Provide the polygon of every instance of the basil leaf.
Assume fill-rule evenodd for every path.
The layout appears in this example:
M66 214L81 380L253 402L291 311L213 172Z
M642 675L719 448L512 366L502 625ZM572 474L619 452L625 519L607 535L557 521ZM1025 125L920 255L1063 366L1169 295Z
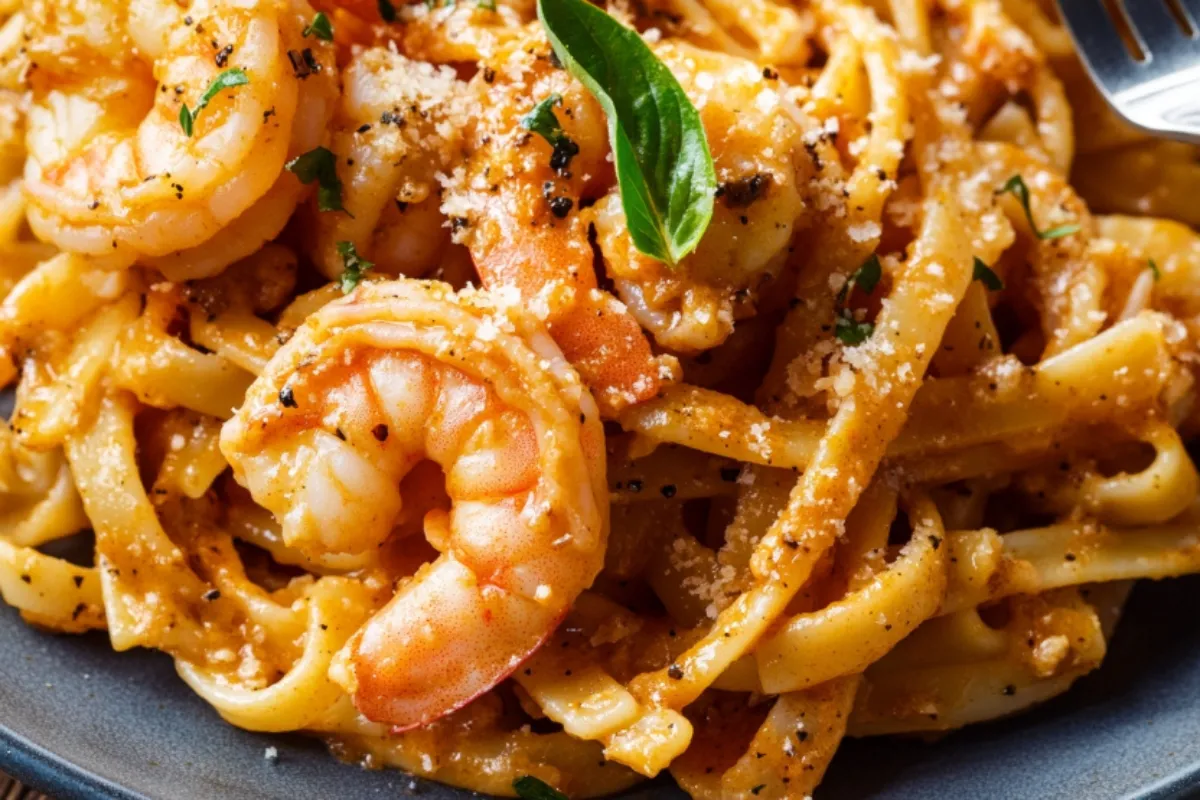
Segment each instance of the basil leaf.
M312 22L301 32L304 37L314 36L319 39L325 41L333 41L334 37L333 28L329 19L324 12L318 12L313 18Z
M342 196L342 184L336 172L336 156L329 150L323 147L318 147L286 163L285 168L296 175L303 184L318 183L318 211L344 211Z
M382 19L386 22L390 23L395 21L397 16L396 8L390 0L377 0L377 8Z
M1043 231L1038 228L1033 218L1030 203L1030 192L1021 175L1017 174L1012 176L1004 185L998 193L1011 193L1018 199L1021 204L1030 227L1038 239L1045 240L1057 239L1077 233L1081 230L1081 226L1077 224L1065 224Z
M563 130L552 107L562 103L561 95L551 94L535 106L533 110L520 119L523 128L537 134L547 141L553 149L550 165L556 171L561 173L569 167L570 161L579 153L580 148Z
M1161 271L1154 259L1148 259L1148 267L1151 271L1155 282L1159 282L1162 277Z
M187 137L192 137L194 129L194 116L185 103L181 106L179 119L181 127Z
M1005 285L1000 277L984 262L979 258L975 256L973 264L973 280L979 280L988 290L995 291L1003 290Z
M190 110L185 103L181 108L179 120L185 135L190 138L193 134L195 119L217 94L223 90L249 84L249 78L241 68L232 68L219 74L201 97L194 110Z
M673 75L637 34L585 0L538 0L538 16L561 63L594 95L606 112L621 198L631 238L639 252L673 266L696 248L712 217L717 184L714 165L700 116Z
M336 244L337 250L343 261L343 272L340 278L342 292L347 295L360 283L365 273L374 267L373 263L360 257L353 242L341 241Z
M868 295L872 294L882 276L882 268L877 254L871 254L847 280L838 294L837 298L839 303L844 303L852 289L856 287Z
M513 780L513 787L519 797L525 800L568 800L567 796L534 776L524 776Z
M835 324L835 334L840 341L849 346L855 346L863 343L873 334L874 326L872 322L858 322L853 316L853 312L849 309L845 309L837 318Z

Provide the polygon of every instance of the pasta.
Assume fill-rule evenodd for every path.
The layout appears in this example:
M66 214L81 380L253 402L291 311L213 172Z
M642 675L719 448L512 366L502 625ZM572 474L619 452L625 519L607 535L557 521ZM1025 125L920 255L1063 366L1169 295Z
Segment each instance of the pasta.
M1197 151L1125 129L1093 91L1049 2L1033 0L609 0L603 12L578 0L376 3L359 0L25 0L0 7L0 369L16 405L0 436L0 595L30 623L60 634L104 630L115 650L149 647L170 654L183 681L231 725L262 732L302 731L325 739L338 757L505 797L606 796L666 772L693 798L810 797L845 737L939 732L1016 713L1060 693L1101 664L1132 582L1200 572L1200 478L1186 444L1200 429L1194 382L1200 358L1200 250ZM95 554L81 566L42 549L74 536ZM572 13L593 23L590 51L557 21Z

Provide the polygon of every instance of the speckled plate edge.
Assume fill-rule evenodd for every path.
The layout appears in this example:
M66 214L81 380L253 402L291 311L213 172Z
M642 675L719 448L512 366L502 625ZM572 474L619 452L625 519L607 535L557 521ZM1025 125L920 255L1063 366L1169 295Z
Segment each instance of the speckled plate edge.
M0 764L6 772L22 782L52 796L56 800L152 800L144 795L130 791L84 769L68 760L33 743L0 724Z
M0 724L0 763L9 774L28 785L34 787L58 800L155 800L146 795L129 790L82 768L72 762L33 743ZM1183 800L1200 797L1200 761L1166 777L1142 790L1126 795L1122 800ZM419 783L430 783L419 779Z

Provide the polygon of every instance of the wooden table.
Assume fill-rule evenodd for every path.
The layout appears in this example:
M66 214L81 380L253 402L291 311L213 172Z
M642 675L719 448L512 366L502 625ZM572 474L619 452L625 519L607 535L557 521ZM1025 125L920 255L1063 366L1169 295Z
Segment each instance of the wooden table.
M4 773L0 771L0 800L52 800L48 796L27 787Z

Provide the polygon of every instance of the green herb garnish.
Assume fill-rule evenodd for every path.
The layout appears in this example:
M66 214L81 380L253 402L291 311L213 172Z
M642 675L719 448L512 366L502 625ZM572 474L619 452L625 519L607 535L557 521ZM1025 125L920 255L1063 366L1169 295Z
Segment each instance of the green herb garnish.
M712 218L717 181L713 161L699 114L669 69L653 53L637 32L623 26L607 13L583 0L538 0L538 15L559 60L596 98L606 113L622 204L633 245L644 254L673 266L695 249Z
M334 37L333 27L327 15L323 12L318 12L313 18L310 24L305 27L301 34L305 37L314 36L319 39L325 41L333 41Z
M513 787L519 797L525 800L568 800L567 796L534 776L524 776L513 780Z
M1018 199L1021 204L1030 227L1038 239L1045 240L1057 239L1077 233L1081 230L1081 226L1073 223L1061 225L1044 231L1038 228L1033 218L1030 203L1030 192L1021 175L1017 174L1009 179L998 193L1011 193Z
M377 0L377 8L382 19L386 22L390 23L395 21L397 16L396 8L390 0Z
M496 0L477 0L476 6L477 8L491 11L496 11L497 9Z
M186 103L181 107L179 121L184 132L189 138L193 135L195 119L217 94L223 90L245 85L249 83L248 75L240 68L233 68L220 73L201 97L194 110L189 109Z
M861 289L865 294L870 295L875 289L882 276L882 268L877 254L871 254L847 280L840 291L837 298L839 303L844 303L852 289L857 288Z
M844 306L854 288L860 289L867 295L872 294L882 277L882 268L877 254L872 253L850 276L837 295L837 303ZM870 322L860 322L855 319L852 308L844 307L838 312L834 331L837 338L846 344L852 346L860 344L872 335L875 326Z
M973 267L973 280L979 280L989 291L999 291L1004 289L1004 284L1001 278L984 262L979 258L975 256Z
M550 95L537 104L533 109L520 120L522 127L540 136L550 144L553 150L550 162L551 167L561 173L569 166L570 162L579 152L580 148L563 130L553 110L553 106L561 104L562 96L556 93Z
M323 147L318 147L286 163L285 168L296 175L303 184L318 183L318 211L344 211L342 196L342 184L337 174L336 165L336 156L329 150Z
M1151 272L1153 276L1153 281L1158 282L1161 280L1162 276L1161 270L1154 259L1148 259L1148 268Z
M337 250L343 261L343 271L340 279L342 292L347 295L360 283L366 272L372 269L375 265L359 256L353 243L348 241L341 241L336 244Z
M855 319L851 309L843 309L836 319L835 326L835 334L840 341L849 346L855 346L861 344L873 334L874 324L866 321L860 322Z

